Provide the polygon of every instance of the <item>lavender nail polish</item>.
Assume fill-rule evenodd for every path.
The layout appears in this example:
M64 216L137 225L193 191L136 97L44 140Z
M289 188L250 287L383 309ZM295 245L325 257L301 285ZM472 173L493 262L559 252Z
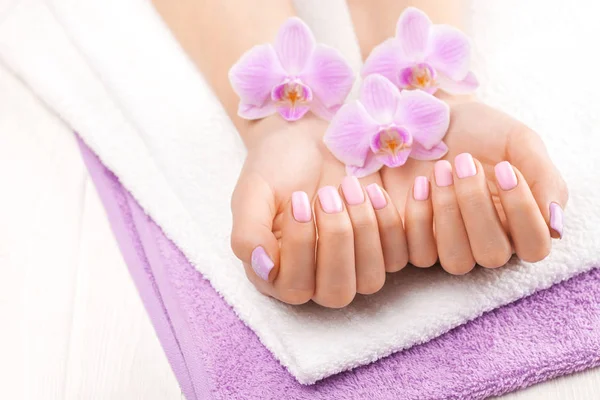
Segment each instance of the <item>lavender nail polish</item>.
M563 234L563 219L564 215L563 210L559 204L552 202L549 207L550 213L550 226L555 232L559 234L559 238L563 239L562 238Z
M261 278L266 281L268 281L270 271L274 268L274 264L262 246L257 246L253 251L251 257L251 265L255 273Z

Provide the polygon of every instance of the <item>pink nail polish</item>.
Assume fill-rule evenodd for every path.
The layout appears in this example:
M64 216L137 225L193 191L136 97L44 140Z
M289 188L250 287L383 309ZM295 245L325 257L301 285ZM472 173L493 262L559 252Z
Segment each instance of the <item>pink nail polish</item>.
M375 210L378 210L383 208L387 205L387 201L381 189L378 184L373 183L365 187L370 200Z
M329 214L333 214L341 212L343 210L343 206L341 198L337 190L332 186L326 186L318 190L318 195L321 206L324 211Z
M552 202L549 207L550 213L550 226L558 235L561 240L563 236L563 225L564 213L562 208L558 203Z
M251 266L256 274L263 280L268 281L270 271L275 267L273 262L266 252L262 246L257 246L253 251L251 257Z
M429 184L428 179L424 176L416 176L413 189L413 195L414 199L420 201L427 200L429 196Z
M455 157L455 166L457 175L460 179L470 177L476 175L477 171L473 158L469 153L462 153Z
M445 160L441 160L436 162L434 168L434 173L435 179L437 186L442 187L453 185L452 167L449 161Z
M346 176L343 180L341 185L342 189L346 202L350 205L356 205L364 203L364 194L361 186L358 180L355 176Z
M494 169L496 178L499 185L502 190L507 191L511 190L517 186L517 178L511 163L504 161L497 164Z
M301 223L310 222L312 218L312 212L310 202L308 197L306 193L302 191L297 191L292 194L292 208L293 216L296 221Z

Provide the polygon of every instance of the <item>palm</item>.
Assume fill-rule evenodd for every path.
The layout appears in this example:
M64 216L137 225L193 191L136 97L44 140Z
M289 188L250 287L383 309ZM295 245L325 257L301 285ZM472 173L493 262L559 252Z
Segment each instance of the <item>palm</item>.
M457 154L469 152L482 163L495 204L502 218L501 208L494 179L494 165L508 158L506 150L509 135L517 125L517 121L502 113L486 105L476 102L468 102L452 106L451 113L451 123L447 134L444 140L448 146L449 151L444 158L452 162ZM411 159L402 167L393 169L384 167L381 172L383 184L393 200L400 213L404 216L406 198L416 176L422 175L430 177L432 172L434 161L419 161Z

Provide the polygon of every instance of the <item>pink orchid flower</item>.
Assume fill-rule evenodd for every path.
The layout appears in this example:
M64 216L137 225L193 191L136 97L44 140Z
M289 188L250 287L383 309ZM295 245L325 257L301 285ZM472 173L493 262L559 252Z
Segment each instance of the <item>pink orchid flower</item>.
M366 77L361 87L359 100L343 106L334 117L324 137L325 144L336 157L347 166L347 172L358 177L363 177L376 172L383 166L396 167L403 165L409 157L419 160L434 160L442 157L449 151L443 140L449 125L449 105L422 90L404 91L400 92L396 86L382 75L374 74Z
M279 30L274 45L268 44L258 45L247 51L229 71L231 85L240 98L238 113L240 117L251 120L263 118L277 112L288 121L295 121L303 117L310 110L319 117L329 120L340 107L353 85L354 75L350 67L339 52L335 49L321 44L316 44L314 36L306 24L298 18L293 17L287 20Z
M478 86L478 82L474 74L469 71L471 47L467 36L459 30L447 25L434 25L425 13L413 7L409 7L401 15L397 24L396 36L387 40L373 49L363 68L362 75L366 76L375 73L385 76L400 89L420 89L432 94L440 89L453 94L462 94L474 91Z

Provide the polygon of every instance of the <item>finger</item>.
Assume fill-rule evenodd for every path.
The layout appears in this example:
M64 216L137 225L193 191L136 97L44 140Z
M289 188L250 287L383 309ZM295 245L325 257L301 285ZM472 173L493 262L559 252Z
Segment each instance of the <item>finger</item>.
M317 242L317 263L314 301L326 307L339 308L346 306L352 301L356 293L356 279L354 249L354 238L351 222L338 191L332 186L325 186L318 191L318 199L315 203L315 216L317 224L318 237Z
M433 231L433 206L431 201L429 180L424 176L416 176L412 190L408 193L406 205L405 222L405 227L407 239L409 259L410 263L418 267L431 267L437 262L438 256L435 238Z
M505 265L512 255L512 247L496 211L486 180L482 165L468 153L462 153L455 157L455 191L463 221L467 232L472 253L477 264L489 268L495 268Z
M316 235L310 200L305 192L299 191L292 194L291 202L287 206L283 216L283 222L280 255L280 269L274 284L278 299L289 304L302 304L307 302L313 297L315 286L315 255Z
M407 241L399 213L389 196L377 183L372 183L365 188L376 216L381 244L384 258L385 271L390 273L399 271L407 265L408 259Z
M434 167L434 179L435 183L432 187L432 202L433 206L435 234L438 253L441 265L449 273L458 275L466 273L473 269L475 262L471 250L467 233L463 221L454 189L452 167L448 160L437 161Z
M551 247L551 240L545 220L540 211L529 187L519 170L513 167L509 162L505 161L495 165L495 174L499 190L498 190L502 206L506 215L511 236L518 257L525 261L536 262L543 259L549 254Z
M279 267L279 248L277 240L271 230L276 208L274 202L274 197L270 188L264 180L254 174L248 174L241 177L232 196L232 209L233 225L231 239L231 247L236 256L243 262L251 265L253 272L262 280L272 282L277 275Z
M357 178L353 176L347 176L342 180L341 189L345 202L347 211L351 221L354 238L354 245L356 280L356 292L362 294L373 294L380 290L385 282L385 267L380 237L376 217L373 208Z
M551 160L542 139L533 131L523 125L520 125L510 133L508 144L508 159L510 163L520 170L529 186L553 238L561 238L563 234L563 209L566 205L568 200L568 190L566 184L558 170Z

